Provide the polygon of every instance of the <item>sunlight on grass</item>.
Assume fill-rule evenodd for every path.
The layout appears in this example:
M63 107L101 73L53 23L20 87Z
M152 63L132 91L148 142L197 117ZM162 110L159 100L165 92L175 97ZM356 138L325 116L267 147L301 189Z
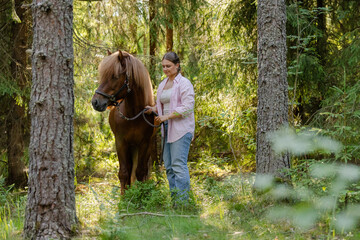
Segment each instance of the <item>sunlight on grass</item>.
M130 213L140 213L149 209L142 209L139 211L128 206L139 206L138 204L134 204L135 198L130 196L125 199L119 199L119 201L129 201L133 204L120 204L119 213L110 215L100 225L101 231L99 232L102 239L258 239L260 236L263 239L274 239L278 236L289 235L298 236L291 231L286 233L289 226L283 224L279 226L269 223L264 213L266 208L266 204L261 197L253 196L251 191L254 179L251 175L244 176L237 174L228 175L216 180L212 177L197 179L193 179L192 187L196 208L190 209L176 209L163 202L156 212L162 216L157 216L144 214L139 216ZM167 187L162 185L157 187L161 189ZM285 234L279 233L282 229Z
M111 194L112 188L118 184L118 181L115 179L105 179L106 181L103 180L90 178L89 182L85 184L78 184L76 190L76 205L77 215L81 228L79 237L84 236L88 236L97 235L99 232L99 224L106 218L115 214L116 210L117 203L111 199Z
M24 198L18 198L14 201L9 201L5 203L5 205L0 207L0 239L5 240L10 239L8 240L13 240L22 239L21 233L22 233L24 218L25 202Z
M295 208L285 199L295 196L312 199L313 193L308 189L306 195L301 184L294 184L294 189L280 185L274 185L272 178L264 178L263 181L267 187L259 191L254 189L255 174L226 173L214 166L207 172L191 171L191 179L192 199L190 205L173 207L164 171L152 175L153 180L143 183L137 182L124 196L120 196L119 181L112 173L105 179L89 178L88 182L78 183L76 187L76 205L80 228L75 240L96 239L131 239L172 239L246 239L327 239L329 228L328 224L332 215L322 215L314 225L314 212L309 204L303 203ZM0 239L22 239L22 232L26 197L10 198L5 205L0 208ZM331 239L358 239L359 235L348 230L349 226L355 227L359 209L354 205L349 205L348 210L335 215L336 219L336 227L331 230ZM314 165L310 172L314 176L320 177L331 176L337 176L348 181L354 181L358 179L359 174L355 167L350 168L339 166L334 170L321 165ZM328 211L334 208L334 198L327 198L326 192L331 190L330 186L325 188L321 186L319 191L323 194L319 200L321 211Z
M79 233L74 239L80 240L87 239L205 239L307 239L317 236L325 236L322 232L326 226L319 224L317 228L310 229L305 232L301 231L289 221L284 220L279 223L267 218L267 214L272 207L274 202L266 196L253 191L254 175L229 174L221 178L203 177L192 178L192 188L195 208L175 208L166 202L168 198L160 198L155 194L169 194L165 181L158 185L146 185L150 190L150 198L145 203L152 203L151 198L155 197L165 202L158 202L155 207L149 206L137 210L140 199L135 199L136 195L130 195L126 198L120 197L117 179L90 179L88 183L77 184L76 193L77 215L81 226ZM25 203L24 199L17 203L16 207L8 205L0 209L0 239L21 239ZM339 226L347 226L354 223L346 214L337 216ZM356 239L357 236L349 232L343 239ZM143 191L141 183L137 187L139 191ZM358 209L353 209L352 212L358 212ZM283 210L288 209L283 205ZM335 231L335 235L340 233Z

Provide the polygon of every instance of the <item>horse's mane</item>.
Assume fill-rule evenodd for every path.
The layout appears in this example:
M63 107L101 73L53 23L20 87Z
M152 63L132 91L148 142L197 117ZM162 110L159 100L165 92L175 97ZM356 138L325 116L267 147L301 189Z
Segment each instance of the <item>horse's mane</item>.
M103 59L99 66L100 82L108 81L114 78L118 79L125 71L129 78L129 82L130 88L136 87L141 89L145 101L144 105L154 105L153 90L150 79L149 74L146 68L142 62L130 54L122 50L122 54L124 58L126 68L120 63L119 56L119 50Z

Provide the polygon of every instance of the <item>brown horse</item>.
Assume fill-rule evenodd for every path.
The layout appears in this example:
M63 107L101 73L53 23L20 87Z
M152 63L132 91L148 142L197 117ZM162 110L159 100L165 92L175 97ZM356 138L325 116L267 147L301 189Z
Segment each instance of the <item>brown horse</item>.
M120 168L118 175L121 185L121 193L123 194L125 189L136 180L143 181L148 179L151 166L150 155L150 146L154 133L154 128L147 123L154 123L154 115L142 114L143 117L140 116L145 106L149 105L154 106L153 91L148 71L142 63L137 58L126 52L119 51L108 55L103 59L99 66L100 84L95 93L92 99L92 104L94 109L101 112L106 110L110 106L109 122L112 130L115 136L116 147Z

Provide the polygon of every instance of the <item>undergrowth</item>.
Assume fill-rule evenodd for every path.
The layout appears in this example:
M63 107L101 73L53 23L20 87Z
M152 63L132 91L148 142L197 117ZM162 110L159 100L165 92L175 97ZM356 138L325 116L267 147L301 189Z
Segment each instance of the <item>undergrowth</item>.
M289 213L294 212L300 213L300 218L307 219L308 209L315 211L316 202L329 194L334 185L331 170L322 165L321 171L314 175L311 165L319 164L315 160L309 161L304 159L304 163L294 166L291 173L293 180L293 188L285 188L280 184L274 184L271 179L265 179L269 184L261 190L254 189L255 174L225 173L220 169L216 171L215 167L211 168L210 174L204 170L202 174L198 171L191 171L191 181L192 197L189 205L173 207L164 171L152 175L152 179L144 183L137 182L121 196L118 181L115 176L105 179L89 178L88 182L78 183L76 187L76 194L77 214L80 226L78 235L75 239L228 239L358 239L357 226L350 230L339 230L331 224L333 218L338 216L345 207L345 200L348 205L359 201L357 184L351 183L346 191L340 193L334 214L330 212L317 215L316 221L305 228L296 223ZM24 218L25 198L17 196L15 192L11 192L2 188L1 194L6 196L5 205L1 205L0 218L1 239L21 239ZM321 173L330 175L328 180L318 178ZM278 212L276 220L271 214L275 208ZM308 175L304 176L305 169L305 161L309 170ZM280 209L289 211L286 214ZM290 193L292 197L285 196Z
M5 180L0 174L0 239L12 239L10 240L22 239L21 234L23 226L26 198L23 193L17 191L12 189L12 186L9 187L5 186Z

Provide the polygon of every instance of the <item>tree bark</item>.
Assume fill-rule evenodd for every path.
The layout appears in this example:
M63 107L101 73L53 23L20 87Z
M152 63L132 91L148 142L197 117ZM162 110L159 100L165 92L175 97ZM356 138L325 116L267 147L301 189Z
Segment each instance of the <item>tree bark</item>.
M25 237L31 239L70 239L76 228L77 221L75 207L74 176L73 135L74 96L73 91L73 47L72 36L73 0L35 0L32 5L33 23L32 75L33 79L30 105L31 121L31 137L29 149L29 185L24 230Z
M172 8L172 0L166 0L166 4L167 18L168 22L166 25L166 52L173 51L173 20L171 8Z
M274 153L267 137L268 133L277 130L282 126L288 124L288 90L286 60L286 11L285 0L259 0L258 3L258 98L257 121L257 139L256 162L256 172L261 174L268 173L282 177L281 170L290 167L289 156L288 154L281 155Z
M12 50L11 69L12 77L16 82L18 86L23 93L21 97L23 104L18 103L15 96L11 96L9 105L7 106L9 110L9 117L7 123L7 145L8 167L8 175L7 184L15 184L16 187L24 187L27 183L27 175L25 171L26 167L23 159L25 148L28 144L29 138L30 120L26 111L26 105L29 101L24 91L30 87L30 77L26 70L27 64L27 56L26 51L29 47L28 41L30 33L30 27L29 14L27 14L25 9L20 6L28 2L26 1L15 0L15 11L21 22L17 22L13 21L12 26Z

